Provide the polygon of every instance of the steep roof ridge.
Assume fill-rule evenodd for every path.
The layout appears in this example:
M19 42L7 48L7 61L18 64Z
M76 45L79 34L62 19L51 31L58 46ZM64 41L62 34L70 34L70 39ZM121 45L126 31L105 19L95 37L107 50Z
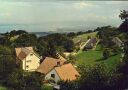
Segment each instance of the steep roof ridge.
M34 52L33 47L21 47L19 48L15 48L17 57L21 60L23 60L28 54L33 53L39 58L41 58Z
M75 80L77 77L76 77L77 74L79 76L79 74L73 65L71 63L65 64L64 65L57 67L54 68L60 78L63 80ZM65 71L65 67L66 69L69 67L70 67L69 69L71 69L73 72L72 73ZM74 73L73 77L70 76ZM63 70L64 69L64 70ZM71 74L71 75L70 75Z
M118 41L122 43L122 42L119 37L115 37Z
M57 62L60 61L60 65L64 64L65 61L63 60L53 58L49 57L46 57L42 63L40 65L37 70L39 72L46 74L57 66Z
M30 52L31 51L25 48L21 48L21 52L24 52L25 54L29 54Z

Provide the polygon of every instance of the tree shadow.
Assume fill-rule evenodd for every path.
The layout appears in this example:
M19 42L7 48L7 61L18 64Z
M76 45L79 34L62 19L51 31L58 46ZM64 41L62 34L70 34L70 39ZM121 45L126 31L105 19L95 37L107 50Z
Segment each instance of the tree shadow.
M112 54L114 55L110 55L107 59L104 59L103 57L99 59L95 60L96 62L100 61L104 61L111 57L118 55L119 54Z
M94 61L96 61L97 62L105 60L106 59L101 58Z

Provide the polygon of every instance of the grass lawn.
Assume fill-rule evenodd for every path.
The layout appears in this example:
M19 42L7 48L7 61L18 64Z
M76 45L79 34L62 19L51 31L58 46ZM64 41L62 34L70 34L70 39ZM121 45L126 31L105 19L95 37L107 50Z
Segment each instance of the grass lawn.
M0 90L9 90L7 88L0 85Z
M112 69L116 68L116 66L120 63L121 55L122 54L117 54L119 55L112 56L105 60L104 61L109 68Z
M76 64L76 65L80 65L83 64L87 66L94 65L95 63L99 63L104 62L110 70L114 69L119 62L120 64L121 54L118 54L114 56L110 56L108 59L104 60L101 58L103 58L102 54L103 52L100 46L98 45L96 48L96 50L82 51L80 51L76 56L76 61L77 59Z
M74 43L75 43L80 40L83 40L81 42L85 41L83 42L87 41L87 37L89 36L94 37L96 36L96 32L92 32L94 33L91 33L80 35L76 37L73 39Z
M97 59L98 60L102 58L102 52L100 51L96 51L90 50L92 51L87 51L79 52L79 54L77 54L76 58L77 62L76 60L77 64L81 64L90 65L95 63Z
M53 87L52 86L48 84L44 84L42 87L42 90L53 90Z

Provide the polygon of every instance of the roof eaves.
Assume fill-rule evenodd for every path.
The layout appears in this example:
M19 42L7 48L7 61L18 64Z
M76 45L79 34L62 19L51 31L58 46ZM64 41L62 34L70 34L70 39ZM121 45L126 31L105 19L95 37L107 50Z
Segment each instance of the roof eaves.
M56 72L60 79L62 80L62 79L58 72L57 73L56 67L52 69L55 69Z

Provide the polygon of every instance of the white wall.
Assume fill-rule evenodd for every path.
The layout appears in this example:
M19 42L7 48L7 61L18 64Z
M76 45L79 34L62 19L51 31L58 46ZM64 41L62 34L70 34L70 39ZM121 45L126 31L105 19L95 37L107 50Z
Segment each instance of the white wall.
M60 78L56 72L54 68L53 70L50 71L45 77L46 80L51 79L51 74L55 74L55 76L54 80L56 83L61 80L60 79Z
M23 64L23 70L34 71L38 68L40 64L40 60L34 53L30 53L23 61L22 64L23 62L22 66ZM28 65L28 69L27 67ZM32 54L32 55L31 56L31 54Z
M122 43L120 42L115 38L114 37L113 42L120 47L122 46Z

